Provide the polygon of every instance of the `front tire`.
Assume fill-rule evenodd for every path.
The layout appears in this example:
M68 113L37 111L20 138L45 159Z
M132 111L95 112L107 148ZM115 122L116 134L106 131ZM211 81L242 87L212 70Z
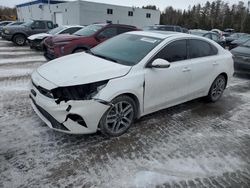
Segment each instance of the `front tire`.
M221 97L226 87L226 80L225 76L221 75L219 75L214 81L209 91L209 93L207 97L207 100L210 102L214 102L218 101Z
M102 117L99 124L101 131L104 134L111 137L115 137L119 136L123 134L130 128L136 117L137 111L136 105L133 99L128 96L123 95L118 97L111 101L112 105L105 113Z
M24 46L26 43L26 37L25 36L21 34L18 34L14 36L13 41L16 45L20 46Z

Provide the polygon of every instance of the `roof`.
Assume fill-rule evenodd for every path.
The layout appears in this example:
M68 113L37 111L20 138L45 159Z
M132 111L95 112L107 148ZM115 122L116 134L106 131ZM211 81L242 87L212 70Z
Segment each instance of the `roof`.
M64 3L68 1L53 0L35 0L30 2L29 2L16 5L17 8L28 6L36 4L53 4Z
M164 39L174 36L178 35L183 36L190 36L190 35L183 33L174 32L162 31L132 31L134 32L130 32L128 33L140 35L148 37L158 38L160 39Z

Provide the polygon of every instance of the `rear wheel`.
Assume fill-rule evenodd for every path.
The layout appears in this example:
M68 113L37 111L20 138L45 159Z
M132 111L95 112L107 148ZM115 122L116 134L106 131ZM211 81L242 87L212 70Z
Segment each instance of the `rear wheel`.
M26 43L26 37L22 34L18 34L14 36L13 41L16 45L21 46L25 45Z
M226 85L226 80L225 76L221 75L219 75L214 81L209 91L209 93L207 97L207 98L209 102L214 102L218 101L221 97L225 89Z
M100 126L99 124L102 133L109 136L119 136L123 134L129 129L133 122L136 116L137 110L136 105L133 99L129 97L124 95L125 96L120 96L116 98L110 103L114 104L107 110L103 116L100 121Z

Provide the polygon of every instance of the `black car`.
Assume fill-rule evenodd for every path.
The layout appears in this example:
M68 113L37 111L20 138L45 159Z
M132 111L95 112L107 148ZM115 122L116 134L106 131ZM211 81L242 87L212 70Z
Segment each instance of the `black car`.
M143 30L148 31L154 30L163 31L170 31L179 32L183 32L186 30L183 30L183 28L179 26L173 25L151 25L153 26L148 26L143 28Z
M231 52L234 56L234 64L235 72L246 73L250 74L250 40L248 40L248 41L235 48L231 50Z

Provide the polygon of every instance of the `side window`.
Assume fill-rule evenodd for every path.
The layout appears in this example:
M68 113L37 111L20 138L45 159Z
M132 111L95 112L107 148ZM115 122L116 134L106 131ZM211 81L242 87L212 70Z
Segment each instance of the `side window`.
M35 21L33 25L35 29L46 29L45 23L40 21Z
M102 32L101 32L98 34L104 38L110 38L116 35L117 35L117 28L111 27L109 28L104 29Z
M205 41L197 39L190 39L188 43L189 43L188 45L189 53L189 57L190 59L195 58L204 57L214 55L216 55L218 52L217 48L215 47L211 44Z
M121 34L127 32L132 31L135 29L123 27L119 27L118 30L118 34Z
M47 26L49 29L53 29L53 23L51 22L47 22Z
M74 28L68 28L60 32L60 34L72 34L79 30L81 28L77 27L72 27Z
M186 40L177 40L179 41L175 41L169 44L163 49L158 53L154 59L161 58L166 60L170 62L174 62L184 60L188 59L187 58L187 44Z

